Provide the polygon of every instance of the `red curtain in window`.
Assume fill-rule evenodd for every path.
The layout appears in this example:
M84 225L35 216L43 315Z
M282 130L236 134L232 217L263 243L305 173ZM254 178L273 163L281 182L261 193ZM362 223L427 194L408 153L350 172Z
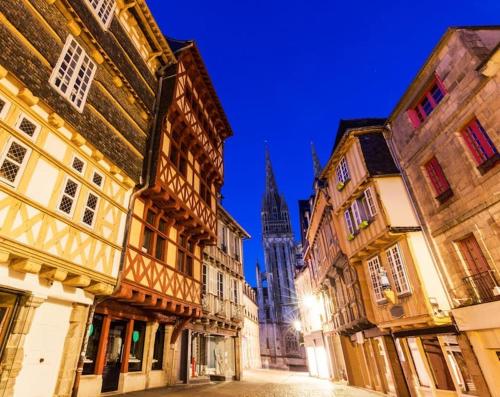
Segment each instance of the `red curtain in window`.
M446 178L441 166L435 156L425 164L425 168L431 182L435 191L436 195L439 195L447 191L450 187L449 183Z
M462 132L462 135L468 147L472 154L477 165L481 165L487 160L495 155L497 151L486 132L477 119L473 119Z

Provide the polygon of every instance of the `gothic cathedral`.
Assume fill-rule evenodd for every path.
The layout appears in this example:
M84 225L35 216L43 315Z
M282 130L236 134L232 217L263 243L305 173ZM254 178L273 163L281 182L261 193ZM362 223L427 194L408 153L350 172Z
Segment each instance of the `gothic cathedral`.
M258 297L261 353L263 367L296 370L306 369L305 350L301 345L299 332L293 327L298 317L298 303L294 283L294 276L297 260L298 248L295 243L290 220L288 207L283 196L279 194L268 151L266 151L266 186L262 204L261 217L265 267L263 272L257 263L257 287Z

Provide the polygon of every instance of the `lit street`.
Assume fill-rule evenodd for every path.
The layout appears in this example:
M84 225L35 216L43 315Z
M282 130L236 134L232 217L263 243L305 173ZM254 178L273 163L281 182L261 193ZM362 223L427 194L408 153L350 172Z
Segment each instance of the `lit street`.
M179 397L184 396L195 397L199 396L210 397L312 397L346 396L367 397L380 395L377 393L373 393L363 390L311 377L306 373L290 372L264 369L260 370L245 371L244 379L240 381L173 387L129 393L122 396L127 397L162 397L166 396Z

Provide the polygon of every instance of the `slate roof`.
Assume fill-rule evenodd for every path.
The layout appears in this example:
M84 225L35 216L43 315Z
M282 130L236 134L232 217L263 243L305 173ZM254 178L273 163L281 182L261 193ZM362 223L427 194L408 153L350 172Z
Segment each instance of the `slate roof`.
M391 154L382 132L372 131L357 136L362 150L366 166L370 175L374 176L392 174L399 174L399 171ZM358 119L340 120L332 152L332 155L342 139L350 130L374 127L384 127L386 120L385 118L364 118Z

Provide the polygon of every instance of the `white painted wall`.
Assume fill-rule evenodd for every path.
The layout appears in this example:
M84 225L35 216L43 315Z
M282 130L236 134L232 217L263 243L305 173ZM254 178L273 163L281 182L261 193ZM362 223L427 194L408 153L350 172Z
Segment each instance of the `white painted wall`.
M65 340L69 327L69 321L72 309L71 303L49 299L38 307L35 311L33 322L24 344L24 355L22 368L16 380L14 391L14 397L49 397L53 395L58 377Z
M393 227L398 227L419 226L417 219L402 180L401 177L383 177L374 179L377 187L377 191L379 195L386 214L388 218L389 225Z

